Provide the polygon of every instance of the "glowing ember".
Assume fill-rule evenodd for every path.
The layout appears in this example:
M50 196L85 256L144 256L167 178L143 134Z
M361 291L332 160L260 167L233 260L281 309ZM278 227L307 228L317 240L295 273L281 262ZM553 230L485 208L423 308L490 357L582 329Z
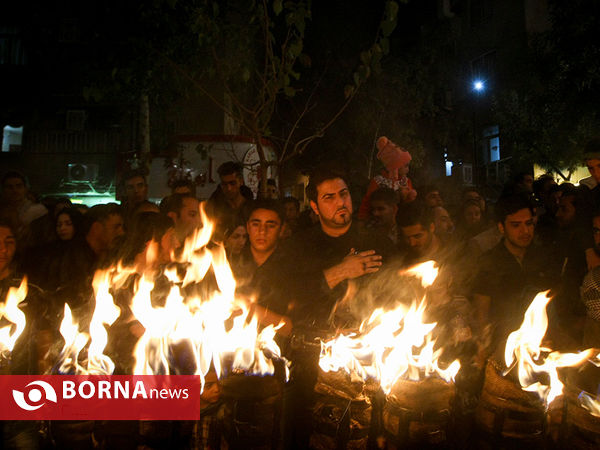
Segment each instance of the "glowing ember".
M4 317L12 324L0 328L0 356L4 356L8 357L12 351L17 340L25 328L26 322L25 314L19 309L19 305L25 298L27 294L27 281L24 277L18 288L11 287L7 295L5 303L0 303L0 319ZM14 328L14 331L10 331Z
M425 323L423 317L426 303L425 299L418 304L414 303L409 309L402 305L390 311L379 309L373 312L370 318L362 323L358 334L341 335L329 341L322 343L321 355L319 365L324 372L342 370L357 374L363 378L372 377L377 379L386 393L390 392L395 382L402 378L416 381L435 375L448 382L454 379L460 368L459 360L454 361L445 369L440 368L438 361L443 349L435 349L435 341L431 335L437 323ZM432 261L419 265L400 273L421 278L422 285L427 288L434 282L437 271Z
M536 393L547 407L555 398L562 394L564 386L559 378L557 369L567 367L577 366L589 359L594 353L592 348L579 353L562 353L540 346L545 335L548 325L548 319L545 308L551 299L546 291L537 294L525 313L523 322L520 328L509 335L505 350L505 362L507 369L504 375L508 374L517 365L518 377L523 390Z

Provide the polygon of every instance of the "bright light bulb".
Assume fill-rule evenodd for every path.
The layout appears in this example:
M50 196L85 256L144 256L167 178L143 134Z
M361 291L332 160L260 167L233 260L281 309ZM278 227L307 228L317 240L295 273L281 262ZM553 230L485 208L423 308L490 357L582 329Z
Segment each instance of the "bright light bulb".
M473 86L474 90L479 92L483 91L485 87L484 82L480 80L477 80L473 82Z

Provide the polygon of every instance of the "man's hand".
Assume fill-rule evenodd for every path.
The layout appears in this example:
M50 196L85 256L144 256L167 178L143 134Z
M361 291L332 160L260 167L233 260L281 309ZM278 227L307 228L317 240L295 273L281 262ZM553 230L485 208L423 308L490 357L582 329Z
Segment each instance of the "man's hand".
M329 287L332 289L338 284L344 280L357 278L366 274L377 272L382 264L382 257L372 250L357 252L352 248L350 252L340 263L328 269L324 270L324 275Z

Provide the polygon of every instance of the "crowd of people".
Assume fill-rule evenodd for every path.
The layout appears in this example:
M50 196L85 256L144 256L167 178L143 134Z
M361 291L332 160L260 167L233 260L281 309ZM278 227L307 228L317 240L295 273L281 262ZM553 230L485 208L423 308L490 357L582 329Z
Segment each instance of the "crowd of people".
M256 199L243 182L241 166L233 161L222 164L218 170L220 183L204 207L215 228L212 245L223 245L237 283L239 298L257 299L250 306L262 325L285 323L278 331L278 341L295 369L284 399L284 438L298 448L306 448L310 417L310 395L318 373L319 341L342 329L354 329L377 307L391 307L401 300L399 270L433 259L441 269L428 315L443 325L441 331L466 365L481 369L489 356L522 321L523 314L536 293L548 289L554 297L549 309L550 327L547 337L555 350L600 347L600 208L600 187L557 183L551 175L518 174L494 203L475 187L464 188L458 204L451 207L446 202L447 193L434 186L415 186L407 177L410 158L386 138L377 143L386 169L371 185L356 214L348 177L335 166L321 166L312 173L306 191L308 202L303 212L298 198L280 198L276 188ZM4 298L10 286L18 286L23 276L28 277L29 293L24 308L35 324L28 327L30 335L13 350L13 373L44 373L52 368L44 357L56 335L65 300L75 311L91 311L93 273L118 262L134 268L134 276L170 265L187 238L203 225L193 184L176 182L171 193L156 205L148 200L148 185L142 172L131 172L123 178L125 199L119 204L102 204L88 208L73 204L66 198L44 198L40 204L28 189L26 177L13 171L3 175L0 209L0 298ZM125 319L116 323L112 353L122 374L131 369L132 347L143 331L141 325ZM585 161L590 171L592 184L600 186L600 144L589 144ZM217 380L204 392L212 412L219 400ZM132 283L114 296L127 312ZM42 330L55 330L47 340L36 338ZM146 257L149 244L157 247L154 260Z

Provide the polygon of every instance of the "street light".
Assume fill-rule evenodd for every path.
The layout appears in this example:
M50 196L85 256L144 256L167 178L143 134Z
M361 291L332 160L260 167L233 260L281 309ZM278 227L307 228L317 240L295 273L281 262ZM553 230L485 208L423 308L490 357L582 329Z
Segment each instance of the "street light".
M484 81L480 79L477 79L473 81L472 85L475 92L480 93L484 91L485 89L485 83Z

